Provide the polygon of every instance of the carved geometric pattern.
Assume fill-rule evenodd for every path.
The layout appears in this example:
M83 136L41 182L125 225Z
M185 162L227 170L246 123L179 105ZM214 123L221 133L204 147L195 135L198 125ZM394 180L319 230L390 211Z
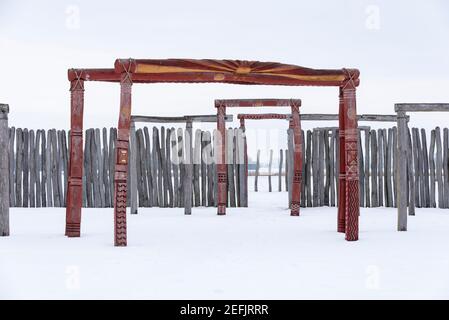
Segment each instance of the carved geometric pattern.
M221 203L223 204L218 204L217 208L218 210L218 215L225 215L226 213L226 204Z
M291 206L291 216L299 216L300 206L300 202L294 201L292 201Z
M126 182L116 182L116 197L115 220L115 246L127 246L127 235L126 214L127 186Z
M69 237L80 237L80 224L78 223L67 223L66 226L66 235Z
M227 174L225 173L218 173L218 183L227 183Z
M346 231L345 229L346 235L346 241L358 241L359 219L359 186L358 181L352 180L346 182Z
M293 183L301 183L302 181L302 172L298 170L299 171L295 171L293 178Z

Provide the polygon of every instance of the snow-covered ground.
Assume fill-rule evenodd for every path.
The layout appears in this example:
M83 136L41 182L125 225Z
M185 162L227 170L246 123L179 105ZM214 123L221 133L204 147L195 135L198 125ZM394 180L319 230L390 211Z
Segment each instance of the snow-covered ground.
M112 209L83 210L82 237L78 239L64 238L64 209L11 209L11 238L0 238L0 298L47 298L76 299L80 298L195 299L335 299L449 298L449 211L437 210L417 210L417 216L409 218L409 232L396 233L396 211L392 209L361 209L360 241L351 243L344 241L344 236L336 232L336 208L303 209L300 217L291 217L285 208L286 193L250 192L250 209L228 209L228 216L216 216L214 208L195 209L192 216L183 216L183 209L140 209L140 215L128 216L128 248L113 248L113 222Z

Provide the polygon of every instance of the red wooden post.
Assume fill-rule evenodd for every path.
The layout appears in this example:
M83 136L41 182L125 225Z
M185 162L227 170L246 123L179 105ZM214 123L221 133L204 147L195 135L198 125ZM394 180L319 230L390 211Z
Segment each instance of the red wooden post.
M346 176L345 149L345 122L344 116L345 112L343 96L343 91L340 87L339 100L339 163L339 169L338 208L338 233L345 233L345 223L346 201Z
M121 60L117 62L120 64L121 77L120 86L121 90L120 103L120 114L118 124L118 128L116 148L115 184L114 207L114 242L115 246L127 246L127 240L126 208L127 192L127 179L129 148L129 136L131 120L132 75L135 65L133 60Z
M294 137L294 161L293 168L294 176L293 174L292 193L291 216L300 216L300 198L302 178L302 143L300 119L299 110L300 104L292 100L291 110L292 112L292 117L290 125L293 127Z
M346 80L342 85L344 105L344 114L345 134L344 138L345 142L346 190L345 232L347 241L358 241L359 219L359 213L360 209L359 202L359 177L358 154L358 126L356 104L356 85L353 79L358 79L359 73L357 70L344 70L346 74Z
M216 104L217 112L217 121L218 139L216 147L216 150L218 153L216 158L217 164L218 188L217 192L218 202L218 206L217 211L218 215L226 215L227 189L227 167L225 162L226 148L226 131L225 124L226 108L224 104Z
M69 173L67 193L66 220L65 235L69 237L80 237L81 212L82 204L82 187L83 165L83 117L84 95L84 84L83 71L73 69L68 71L68 76L71 83L70 87L71 95L71 125L70 138Z

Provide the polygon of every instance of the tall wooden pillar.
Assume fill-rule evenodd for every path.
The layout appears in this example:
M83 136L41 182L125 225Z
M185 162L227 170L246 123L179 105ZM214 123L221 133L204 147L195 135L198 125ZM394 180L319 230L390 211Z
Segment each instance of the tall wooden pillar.
M244 193L244 195L241 200L241 206L244 207L248 207L248 164L247 143L246 134L245 119L241 117L240 122L240 128L242 131L243 146L244 150L243 149L244 155L244 172L245 172L243 184L245 184L242 186L244 190L243 195Z
M192 121L186 121L185 140L185 176L182 182L184 187L184 215L191 215L192 209L192 195L193 173L193 125Z
M0 153L0 237L8 236L10 235L9 218L9 206L10 208L9 198L10 194L9 189L9 151L8 153L9 145L9 136L8 121L9 105L5 104L0 104L0 150L2 150Z
M217 189L218 204L217 211L218 215L226 215L227 189L227 168L225 159L226 151L226 130L225 126L226 108L223 104L218 104L220 105L216 105L217 111L217 121L218 139L216 147L217 155L215 160L217 161L217 171L218 191Z
M342 87L343 92L344 110L344 139L345 169L346 178L345 187L345 232L347 241L358 241L360 205L359 207L359 176L358 153L358 127L356 103L356 86L354 82L354 78L358 78L358 71L352 70L345 70L347 74L347 78Z
M291 109L292 115L290 126L293 127L294 139L294 153L293 170L292 193L291 212L291 216L300 216L300 200L302 177L302 143L300 119L299 110L299 105L292 101Z
M69 237L80 237L81 214L82 202L83 151L83 119L84 97L84 85L83 72L79 70L69 70L69 79L71 83L70 89L71 93L71 122L70 141L69 170L66 211L66 225L65 234Z
M407 182L407 160L408 138L407 134L408 130L407 125L407 117L405 112L401 111L397 113L398 140L398 145L393 147L396 148L397 146L397 159L394 165L398 178L395 186L397 194L398 220L398 231L407 231L407 201L408 197Z
M345 233L345 222L346 200L346 176L345 153L345 123L344 119L345 109L343 95L343 91L340 87L339 100L339 158L339 174L338 201L338 232Z
M116 148L115 181L114 184L115 188L114 201L114 242L115 246L127 246L127 229L126 216L127 194L127 182L129 155L129 142L131 119L132 76L133 68L135 65L132 60L120 60L121 79L120 84L121 93L120 98L120 113L118 125Z

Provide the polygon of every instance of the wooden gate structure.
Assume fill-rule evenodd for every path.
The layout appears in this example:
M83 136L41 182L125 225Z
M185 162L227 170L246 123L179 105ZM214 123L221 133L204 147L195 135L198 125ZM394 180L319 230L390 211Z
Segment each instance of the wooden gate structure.
M396 188L398 197L397 205L398 211L398 216L397 231L407 231L407 206L409 209L409 214L414 215L415 210L414 191L415 185L411 178L409 187L407 180L407 175L411 176L412 170L410 163L412 157L410 148L408 147L410 138L408 134L408 119L407 112L449 112L449 104L437 103L404 103L402 104L395 104L395 111L397 114L397 121L398 133L397 146L398 156L395 165L398 175ZM439 192L439 197L448 197L449 194L444 194L440 183ZM443 148L447 148L446 144Z
M72 69L68 71L71 95L71 116L70 157L66 217L66 235L70 237L80 237L80 232L82 197L82 175L83 165L82 139L84 96L84 81L103 81L120 83L120 107L116 151L114 214L115 246L127 246L126 227L126 203L129 135L131 120L132 83L224 83L244 85L322 86L327 87L333 86L339 88L339 119L341 154L340 169L340 181L339 214L345 217L345 225L346 241L358 241L358 223L359 211L356 98L356 90L360 82L359 78L360 72L356 69L338 69L330 70L306 68L282 63L235 60L161 59L116 59L114 69ZM217 211L223 212L223 204Z
M184 184L186 191L184 195L184 210L186 215L190 215L192 208L192 187L191 183L193 179L193 160L192 156L193 152L192 147L193 127L193 123L217 123L217 115L189 115L174 117L144 116L138 115L131 115L131 150L136 150L135 131L135 122L156 123L186 123L186 132L189 139L186 143L189 149L186 166L186 175L182 181ZM135 153L131 152L131 164L130 169L131 183L131 213L136 215L138 210L137 199L137 173ZM233 116L231 115L226 117L225 122L233 122Z
M292 181L292 197L290 205L291 213L292 216L299 216L300 212L300 198L302 179L302 154L303 150L301 132L301 126L299 118L299 108L301 105L301 100L297 99L262 99L256 100L218 100L219 105L238 107L242 106L247 107L262 106L291 107L291 114L268 113L262 114L238 114L237 117L240 121L240 128L245 132L245 120L271 120L275 119L284 120L289 120L289 129L292 129L294 133L294 138L293 155L294 153L293 167L294 177ZM246 138L244 141L244 148L245 152L244 163L246 175L244 180L245 186L242 188L248 190L248 169L247 146ZM246 192L246 197L249 195Z

